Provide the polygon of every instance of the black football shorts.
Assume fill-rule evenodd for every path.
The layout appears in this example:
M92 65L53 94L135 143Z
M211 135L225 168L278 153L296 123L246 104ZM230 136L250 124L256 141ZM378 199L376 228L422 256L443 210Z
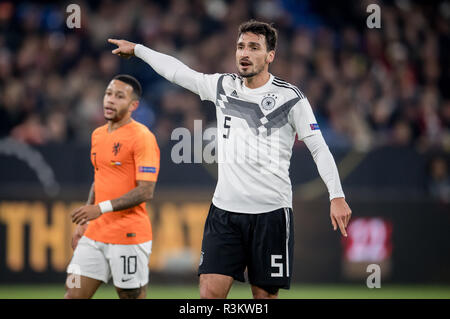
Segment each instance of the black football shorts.
M289 289L293 262L294 230L292 208L281 208L271 212L255 214L236 213L223 210L211 204L209 212L205 223L198 275L212 273L230 276L237 280L244 282L245 278L244 274L246 267L248 271L248 277L250 284L263 288L268 287Z

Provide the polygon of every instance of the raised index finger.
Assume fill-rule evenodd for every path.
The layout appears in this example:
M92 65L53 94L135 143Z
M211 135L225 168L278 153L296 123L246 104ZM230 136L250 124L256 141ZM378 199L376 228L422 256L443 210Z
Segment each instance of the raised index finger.
M119 44L119 40L115 39L108 39L108 42L111 43L112 43L118 46Z

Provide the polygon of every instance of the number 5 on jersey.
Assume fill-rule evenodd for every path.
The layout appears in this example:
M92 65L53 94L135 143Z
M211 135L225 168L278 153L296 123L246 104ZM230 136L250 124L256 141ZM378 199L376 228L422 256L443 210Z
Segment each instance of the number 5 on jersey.
M228 139L230 132L230 127L229 122L231 121L231 117L227 116L225 116L224 121L224 129L226 129L225 134L223 134L223 137Z

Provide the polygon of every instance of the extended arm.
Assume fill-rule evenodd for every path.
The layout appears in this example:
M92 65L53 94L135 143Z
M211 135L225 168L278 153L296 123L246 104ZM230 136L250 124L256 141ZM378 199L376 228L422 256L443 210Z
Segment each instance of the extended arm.
M108 39L108 42L113 43L119 47L115 49L111 53L127 58L134 56L138 57L151 66L154 70L156 72L168 80L189 90L196 94L200 94L197 85L199 80L201 81L203 74L199 72L194 71L177 59L173 57L156 51L142 45L134 43L124 40Z
M138 205L144 202L146 202L152 199L154 194L155 182L147 181L137 181L137 187L131 190L127 193L116 199L111 200L113 211L117 211L127 209Z
M155 186L155 182L147 181L137 181L137 185L136 187L120 197L119 198L110 200L111 207L111 211L117 211L127 209L138 205L144 202L151 200L153 196ZM99 204L95 205L88 204L79 208L75 210L71 213L72 222L77 224L84 225L88 221L99 217L102 213Z
M340 181L338 170L333 157L326 143L321 134L316 134L304 138L303 140L310 151L318 169L319 174L326 185L329 193L331 203L330 210L330 216L334 231L339 227L343 235L347 237L346 229L352 213L348 205L345 200L345 198Z

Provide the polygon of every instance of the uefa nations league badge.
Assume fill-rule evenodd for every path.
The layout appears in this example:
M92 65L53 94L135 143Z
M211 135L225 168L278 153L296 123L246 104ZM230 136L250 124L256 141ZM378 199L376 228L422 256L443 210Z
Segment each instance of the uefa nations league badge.
M268 111L272 110L275 106L277 97L276 94L271 93L267 93L263 98L261 102L261 106L264 110Z

